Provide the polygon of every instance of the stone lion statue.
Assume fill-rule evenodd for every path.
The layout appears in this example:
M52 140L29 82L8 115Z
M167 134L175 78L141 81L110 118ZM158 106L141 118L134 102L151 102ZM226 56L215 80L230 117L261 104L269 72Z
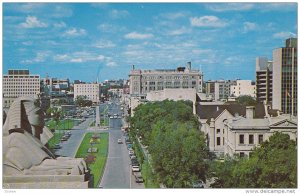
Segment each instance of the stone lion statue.
M79 159L64 157L56 157L45 145L53 135L47 128L44 128L44 113L39 107L39 101L30 97L21 97L16 99L9 109L6 120L3 127L3 174L8 176L13 175L78 175L85 174L87 170L86 164L83 159Z

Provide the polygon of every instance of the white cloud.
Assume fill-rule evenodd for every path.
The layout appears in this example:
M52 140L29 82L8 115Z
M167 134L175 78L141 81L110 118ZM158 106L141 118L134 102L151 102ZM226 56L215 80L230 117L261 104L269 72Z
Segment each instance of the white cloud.
M81 58L72 58L70 61L70 62L75 63L82 63L84 60Z
M174 30L169 31L168 34L169 35L179 35L186 34L191 32L191 29L189 29L185 27L181 27L181 28Z
M245 11L250 10L254 8L254 4L248 3L220 3L216 4L206 4L205 7L210 10L213 11L218 12L235 11Z
M50 51L40 51L42 52L37 52L35 58L31 59L22 60L21 63L32 64L37 63L41 63L46 61L46 60L50 55Z
M284 32L280 32L273 34L273 38L278 39L285 39L291 37L296 37L296 34L295 34L291 32L283 31Z
M185 14L181 12L176 12L178 13L168 13L162 14L163 17L168 19L171 20L175 20L176 19L185 17Z
M255 23L249 22L244 22L243 25L243 32L246 33L250 31L256 30L257 29L257 25Z
M28 16L27 15L26 20L25 22L20 24L21 27L26 28L43 28L47 27L47 24L40 21L39 21L37 17L33 16Z
M152 36L154 35L150 33L146 34L139 33L135 32L133 32L126 34L124 37L127 39L146 39L154 37Z
M58 22L60 23L55 23L52 25L56 28L63 28L67 26L64 22Z
M112 41L108 40L101 40L99 41L93 45L94 47L99 48L112 48L116 46Z
M86 62L92 63L90 62L98 63L102 63L109 67L113 67L117 66L116 62L114 62L112 58L107 56L101 55L96 54L98 53L83 51L79 51L81 52L75 52L67 54L58 54L53 57L53 60L57 62L66 63L88 63Z
M224 27L228 25L229 24L225 21L222 21L222 20L215 16L203 16L201 17L194 17L190 18L190 22L192 26L201 27Z
M115 9L110 12L110 17L114 19L116 19L123 18L129 16L129 12L125 10L117 10Z
M259 6L257 6L260 11L264 12L275 11L284 12L289 11L293 11L291 10L297 11L297 3L280 2L276 3L262 3L257 5Z
M198 55L202 54L206 54L214 52L213 51L209 49L195 49L191 51L193 52L193 53Z
M110 67L114 67L119 66L115 63L117 62L109 62L105 64L106 66Z
M33 42L31 41L25 41L21 43L24 44L22 45L29 46L33 44Z
M80 36L85 36L87 34L85 29L80 29L82 28L78 29L77 29L73 27L67 30L63 33L63 36L73 37Z

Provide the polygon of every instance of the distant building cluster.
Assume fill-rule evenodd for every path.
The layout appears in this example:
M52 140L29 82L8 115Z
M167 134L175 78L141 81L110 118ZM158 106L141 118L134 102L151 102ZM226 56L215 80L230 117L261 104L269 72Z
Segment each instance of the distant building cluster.
M255 64L255 81L237 79L233 80L212 80L204 81L203 72L192 68L191 62L186 63L185 67L181 66L175 69L144 70L133 67L130 71L128 80L106 80L101 83L87 83L77 79L72 82L67 78L51 78L47 75L44 79L38 75L31 75L28 70L8 70L8 74L3 74L3 107L8 108L17 97L24 96L40 96L45 110L50 106L59 103L74 104L74 100L79 96L83 96L94 104L98 104L112 97L120 97L131 115L134 116L134 110L139 104L151 101L161 101L166 99L175 100L190 100L193 105L193 111L197 116L200 122L199 129L206 134L208 147L212 151L220 155L226 154L231 155L249 156L253 148L269 138L276 130L289 134L292 139L296 139L297 135L297 38L288 38L284 47L273 49L272 61L265 57L257 57ZM237 103L236 99L244 94L257 101L256 106L245 106Z
M191 62L187 62L186 67L179 67L176 69L170 69L148 70L142 70L133 68L129 74L130 88L130 95L145 95L152 91L157 91L169 88L195 88L197 92L202 92L203 80L203 73L198 70L192 70Z

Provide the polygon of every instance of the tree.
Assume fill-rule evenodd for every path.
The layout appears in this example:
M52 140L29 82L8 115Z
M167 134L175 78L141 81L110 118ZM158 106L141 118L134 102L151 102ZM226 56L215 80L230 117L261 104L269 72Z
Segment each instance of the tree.
M166 100L161 102L152 102L138 106L135 110L135 116L130 118L130 120L133 136L137 135L142 137L144 144L148 145L148 150L151 155L153 167L158 180L168 187L183 188L187 188L192 186L192 183L198 181L199 179L205 181L208 167L206 160L208 159L208 149L205 142L204 134L197 129L199 124L197 118L193 115L191 103L187 101L178 101Z
M238 188L297 188L297 157L296 142L289 139L289 135L276 132L272 135L268 141L263 142L259 148L255 148L250 158L241 159L237 161L231 160L225 161L225 163L218 165L215 169L217 179L216 184L212 185L215 187Z
M55 123L57 127L60 120L63 115L64 114L62 110L56 107L49 107L46 112L46 114L52 117L52 118L55 122Z
M91 100L88 100L86 96L84 96L80 95L76 97L75 101L75 105L82 107L88 106L92 106L92 104L93 104Z
M247 95L242 95L238 97L237 98L237 102L242 105L247 106L253 106L257 104L257 103L251 96Z

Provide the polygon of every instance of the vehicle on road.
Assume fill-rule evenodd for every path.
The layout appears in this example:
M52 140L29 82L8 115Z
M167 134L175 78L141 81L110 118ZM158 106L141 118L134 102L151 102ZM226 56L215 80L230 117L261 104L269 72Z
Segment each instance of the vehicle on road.
M60 149L61 147L61 145L57 144L55 144L53 148L54 149Z
M143 183L144 182L143 179L141 172L133 172L133 174L135 178L135 182L138 183Z
M200 180L196 182L195 181L192 185L192 188L204 188L204 182Z
M120 139L118 139L118 144L122 144L122 140Z
M134 151L129 151L129 155L134 155Z
M140 170L139 166L135 165L133 165L132 168L132 172L139 172Z
M132 148L132 144L127 144L127 149L128 149Z
M111 116L110 115L110 119L113 119L115 117Z

